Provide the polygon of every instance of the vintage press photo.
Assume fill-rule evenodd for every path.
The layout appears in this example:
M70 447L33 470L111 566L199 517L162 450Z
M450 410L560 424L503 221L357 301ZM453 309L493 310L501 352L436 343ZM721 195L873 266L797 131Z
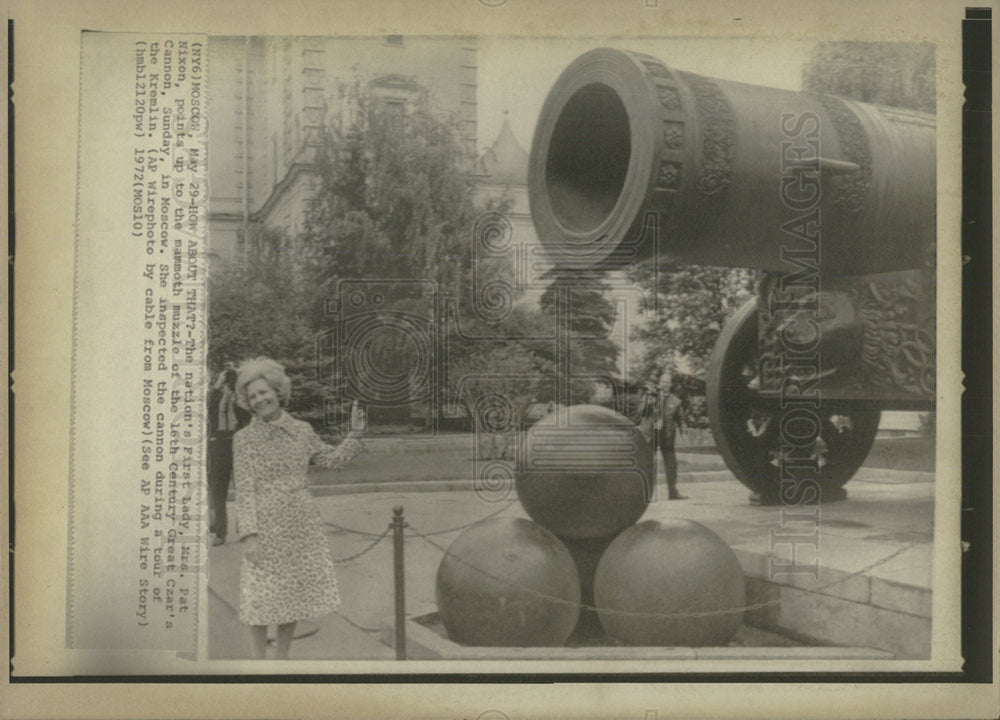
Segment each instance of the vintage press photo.
M117 290L144 300L119 306L121 324L143 331L132 378L100 357L104 335L78 326L75 432L68 642L75 649L163 648L197 656L198 617L206 619L207 660L681 660L883 663L931 659L935 438L936 57L931 44L731 41L700 38L538 39L464 37L162 36L86 33L82 36L81 231L89 234L117 190L132 211ZM134 432L138 453L104 476L109 491L138 462L119 520L91 529L90 452ZM83 426L101 368L136 388L138 426ZM77 273L86 279L107 262L80 245ZM80 313L108 293L79 282ZM394 551L402 555L405 603L399 620ZM90 135L116 139L127 126L131 140L109 151ZM99 163L131 161L127 184ZM132 534L112 563L107 547ZM130 591L95 569L130 578Z
M675 33L660 25L643 32L535 36L482 30L365 32L116 28L80 32L64 610L55 657L28 652L32 675L475 673L639 673L953 671L961 667L958 632L957 487L953 425L957 345L941 315L956 236L953 168L941 167L941 147L954 148L956 92L941 61L954 62L954 48L928 37L751 36Z

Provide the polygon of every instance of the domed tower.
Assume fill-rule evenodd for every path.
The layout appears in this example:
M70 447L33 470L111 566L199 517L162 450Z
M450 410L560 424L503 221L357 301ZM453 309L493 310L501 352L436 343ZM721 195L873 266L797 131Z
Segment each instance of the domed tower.
M533 286L545 287L540 277L542 269L535 269L538 263L530 259L540 260L547 269L550 265L542 255L530 213L527 188L529 155L513 134L508 119L508 113L504 110L504 118L496 139L476 160L473 172L478 185L477 195L482 204L504 202L506 206L501 223L505 233L509 233L509 242L502 243L517 271L516 280L520 290L530 290ZM502 249L493 243L485 252L493 252Z

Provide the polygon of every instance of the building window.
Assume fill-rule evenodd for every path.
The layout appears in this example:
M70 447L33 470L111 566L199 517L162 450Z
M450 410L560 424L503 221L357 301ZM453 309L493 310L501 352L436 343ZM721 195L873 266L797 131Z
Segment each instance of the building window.
M403 128L405 121L405 101L400 98L384 98L384 110L394 131L398 131Z

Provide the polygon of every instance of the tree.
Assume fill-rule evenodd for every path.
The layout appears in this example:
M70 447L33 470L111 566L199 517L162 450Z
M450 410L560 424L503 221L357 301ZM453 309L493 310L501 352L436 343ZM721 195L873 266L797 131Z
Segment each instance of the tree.
M929 44L899 43L823 42L816 45L802 73L803 89L814 92L842 95L863 102L902 107L933 113L936 107L934 46Z
M558 317L568 324L569 335L568 362L569 374L575 378L570 385L570 397L563 399L569 404L589 403L596 379L600 377L615 378L620 374L618 367L619 346L610 336L616 320L615 308L608 298L609 286L603 270L570 270L555 268L546 273L545 278L550 282L539 301L539 306L545 315L554 319ZM553 354L554 349L550 342L548 346L537 349L548 362L554 364L558 361Z
M641 349L632 369L633 377L648 377L657 369L671 369L676 375L679 371L704 382L710 356L724 324L733 313L755 293L755 273L745 269L692 266L679 268L667 265L657 268L645 265L635 270L634 279L645 291L642 312L646 321L634 329L632 338ZM701 418L691 418L696 425Z
M453 332L444 317L446 299L456 300L460 319L473 319L475 284L509 275L510 269L502 259L480 261L473 272L475 234L478 220L488 211L504 211L504 202L477 203L473 178L466 171L472 165L459 140L456 123L433 112L425 93L413 96L403 117L386 106L368 84L358 79L347 93L352 119L345 128L331 127L324 135L316 160L318 187L299 246L314 295L311 305L311 324L319 335L348 318L341 291L345 281L363 285L379 302L365 309L369 332L363 348L342 342L329 348L331 367L340 369L341 376L328 379L341 385L345 368L351 367L353 381L386 412L410 415L417 396L426 400L427 381L440 409L444 407L445 391L435 380L443 375L440 345L445 332ZM448 347L457 350L465 342L459 336L447 338ZM416 319L416 326L400 327L404 318ZM338 310L330 317L331 300L338 301ZM413 397L405 393L406 382L414 386Z
M250 225L245 240L246 252L231 264L211 274L209 282L208 363L210 368L219 369L227 362L236 362L263 355L273 358L284 365L295 387L289 409L301 416L318 420L322 416L324 389L315 379L315 336L309 321L310 296L304 284L288 239L283 233L257 225Z
M309 211L302 244L312 262L316 287L322 297L334 297L339 280L364 278L396 280L413 279L432 281L441 290L459 297L463 278L470 271L470 230L481 211L473 197L474 181L465 171L468 160L458 138L456 123L433 113L425 93L412 100L402 121L359 79L349 94L349 102L355 109L353 122L344 130L329 128L315 160L320 187ZM421 293L401 285L394 301Z
M551 374L551 365L534 355L529 347L515 338L497 337L494 341L477 343L459 357L453 358L448 364L448 387L454 399L465 409L472 421L472 426L480 445L480 458L487 459L505 456L510 446L510 439L522 424L527 408L538 399Z
M286 359L301 356L304 349L312 347L312 334L308 322L308 298L297 278L293 258L287 251L288 241L282 233L255 225L250 227L245 243L247 251L230 265L209 276L209 338L208 359L210 368L221 368L224 364L262 355Z

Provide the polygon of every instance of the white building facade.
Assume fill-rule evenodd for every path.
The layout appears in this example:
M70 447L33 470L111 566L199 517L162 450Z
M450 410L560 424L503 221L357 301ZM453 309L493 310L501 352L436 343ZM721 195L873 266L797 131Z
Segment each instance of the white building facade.
M295 237L303 228L308 204L316 192L314 162L323 129L349 121L348 87L355 82L364 82L387 106L405 112L406 103L422 92L428 93L432 108L459 123L462 140L472 158L476 150L476 47L474 38L429 38L392 35L369 38L284 37L213 37L210 42L209 205L210 251L214 260L230 261L241 251L249 224L253 221Z

